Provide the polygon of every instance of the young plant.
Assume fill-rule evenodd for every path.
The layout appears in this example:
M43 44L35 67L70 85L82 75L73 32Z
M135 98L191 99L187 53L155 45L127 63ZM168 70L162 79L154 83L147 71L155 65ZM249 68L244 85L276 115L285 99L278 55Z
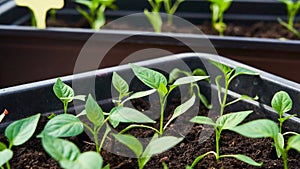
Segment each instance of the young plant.
M37 28L44 29L46 28L46 15L48 10L53 9L59 9L63 8L64 4L64 1L62 0L47 0L43 1L37 0L15 0L16 5L30 8L30 9L32 13L32 23L36 23Z
M98 153L91 151L81 153L78 147L73 143L66 140L46 135L43 135L42 140L42 145L46 152L54 159L59 162L60 166L65 169L102 169L103 161L103 160L99 153ZM103 168L104 169L109 169L109 165L108 165Z
M5 136L7 137L9 144L8 146L1 142L0 143L0 168L4 169L3 165L6 164L6 169L10 169L10 166L9 161L13 156L13 151L11 150L13 146L18 146L23 144L31 138L34 133L38 123L39 117L40 119L40 114L36 114L36 115L16 121L10 124L5 130Z
M294 27L295 16L296 16L300 8L300 0L295 0L297 1L291 0L278 0L281 2L285 4L287 9L287 16L288 22L285 22L279 18L278 17L278 22L287 29L291 32L294 33L300 40L300 34Z
M181 75L188 76L207 76L206 72L202 69L198 68L196 69L192 72L190 72L178 69L179 68L176 68L172 70L169 75L169 79L168 83L170 84L174 82L177 79L181 77ZM211 103L210 105L206 98L202 93L201 95L200 87L196 84L198 83L192 82L194 83L190 83L190 87L189 94L192 96L194 93L194 89L196 89L197 93L196 93L198 97L204 105L206 108L211 109L212 107ZM205 79L209 82L211 81L209 79Z
M142 144L138 139L131 135L123 134L114 134L114 137L120 142L125 145L134 152L135 155L138 161L138 163L139 169L143 169L146 164L151 158L153 155L161 153L173 147L179 143L184 139L182 138L178 138L171 136L165 136L158 138L158 134L155 134L144 150Z
M221 136L222 131L225 130L231 130L233 129L241 123L252 111L241 111L243 112L228 113L230 114L223 115L218 118L215 123L212 119L211 119L205 116L197 116L192 119L191 118L191 122L202 124L212 125L214 128L216 137L215 140L216 147L216 151L210 151L202 155L197 157L189 168L194 168L201 159L210 154L216 155L215 156L217 161L218 161L222 158L235 158L239 160L254 166L261 166L262 164L263 163L258 163L253 160L249 157L245 155L241 154L220 155L220 150L219 143Z
M151 88L156 90L158 92L160 104L160 123L159 134L162 135L167 126L163 127L164 117L164 113L167 100L168 97L172 90L181 85L193 83L202 80L209 78L209 76L193 76L183 77L176 80L173 84L169 85L167 85L167 78L159 72L143 67L132 64L130 64L131 67L135 75L141 81L147 86ZM181 105L180 106L181 108L178 108L178 114L175 109L175 111L173 115L172 120L177 117L184 113L187 110L194 104L195 100L195 96L193 95L190 99ZM183 106L184 108L183 110L182 108Z
M252 98L246 95L242 95L242 96L230 102L227 102L228 92L229 86L233 79L238 76L241 75L253 75L251 76L259 75L259 73L254 72L250 70L240 67L233 68L233 69L223 64L218 62L210 61L211 63L219 69L220 69L223 74L225 86L225 90L222 99L222 87L220 83L220 81L222 77L223 76L219 75L215 78L215 82L217 86L218 90L218 98L220 106L220 116L222 116L224 112L225 107L226 107L235 103L239 101L246 100L257 100L258 98L258 96Z
M276 123L270 120L262 119L258 119L260 120L255 120L236 127L231 130L234 131L244 136L251 138L264 138L269 137L273 139L275 144L276 149L277 151L277 155L281 156L284 164L284 169L288 169L288 164L287 160L288 156L288 152L290 149L294 149L298 151L300 154L300 135L296 133L289 132L282 134L280 133L279 128ZM284 142L284 138L283 136L287 134L295 134L289 138L287 144L285 149L284 147L285 143ZM280 153L279 155L278 153L279 151Z
M291 99L289 95L284 91L278 91L273 97L271 103L272 108L279 114L279 119L278 117L279 125L279 132L282 133L282 127L284 122L290 118L295 116L296 115L291 115L284 117L283 118L283 114L291 110L293 104Z
M9 112L5 109L1 115L0 116L0 124L1 122L4 118Z
M172 1L170 0L163 0L164 6L166 11L168 15L168 25L172 25L173 23L173 19L172 15L175 13L179 6L184 0L176 0L174 4L172 6Z
M85 17L90 25L92 29L98 30L106 23L105 14L106 13L104 13L107 8L116 9L117 9L117 6L114 4L115 0L75 0L76 3L86 6L89 12L87 12L83 9L81 7L77 6L77 11Z
M224 20L224 13L230 6L232 2L232 0L209 0L211 3L210 8L212 12L212 25L214 29L218 31L220 36L223 36L226 29L226 25L223 20Z
M71 87L66 84L59 78L58 78L56 82L53 86L53 90L56 96L61 100L63 104L64 111L65 115L67 113L68 105L71 102L75 99L83 101L85 101L85 96L81 95L75 96L74 91Z
M152 26L155 32L159 33L160 31L161 33L162 23L162 19L159 12L160 12L161 5L163 1L164 0L148 0L148 1L152 8L151 12L148 11L148 9L144 9L144 13L148 19Z

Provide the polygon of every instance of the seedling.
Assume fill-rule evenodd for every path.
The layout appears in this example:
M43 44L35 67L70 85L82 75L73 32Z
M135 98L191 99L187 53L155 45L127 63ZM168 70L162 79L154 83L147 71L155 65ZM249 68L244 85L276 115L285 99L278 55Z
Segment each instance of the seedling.
M253 160L249 157L245 155L241 154L225 155L220 155L219 147L219 143L221 136L221 132L224 130L231 130L233 129L241 123L252 111L243 111L241 112L231 113L224 115L220 116L215 122L211 119L205 116L197 116L192 119L191 118L191 122L202 124L212 125L213 126L215 131L216 137L215 142L216 140L216 151L210 151L202 155L197 157L189 168L194 168L200 160L204 158L207 155L211 154L215 155L217 162L221 158L235 158L239 160L254 166L261 166L262 164L263 163L258 163Z
M211 3L210 8L212 12L212 24L214 29L218 31L220 36L223 36L226 29L226 25L223 20L224 20L224 14L230 6L232 2L232 0L209 0Z
M182 138L178 138L171 136L165 136L158 138L158 134L155 134L144 150L142 144L138 139L131 135L123 134L114 134L114 137L120 142L125 145L134 152L135 155L138 161L138 163L139 169L143 169L146 164L151 158L153 155L161 153L173 147L179 143L184 139Z
M187 76L207 76L206 72L202 69L198 68L196 69L192 72L190 72L178 69L179 68L176 68L172 70L169 75L169 79L168 83L170 84L172 83L182 75ZM210 105L206 98L202 93L201 95L200 87L194 82L195 83L190 83L190 90L189 92L191 96L194 94L194 89L196 89L197 93L196 93L198 97L204 105L206 108L211 109L212 107L211 103ZM209 82L211 81L209 79L205 79Z
M156 90L158 92L161 109L160 110L160 123L159 134L162 135L167 126L163 127L164 117L164 113L167 100L168 97L172 90L181 85L193 83L202 80L209 78L209 76L193 76L183 77L178 79L172 84L168 86L167 83L167 78L159 72L143 67L132 64L130 64L131 67L134 73L137 77L140 80L147 86L151 88ZM194 104L195 100L195 96L193 94L192 98L187 101L181 105L178 109L178 113L176 113L175 114L176 110L175 111L173 115L172 120L182 114L187 110Z
M184 0L176 0L174 4L172 6L172 1L170 0L163 0L164 6L166 11L168 15L168 25L172 25L173 23L173 14L175 13L179 6Z
M4 143L0 142L0 168L4 169L3 165L6 163L6 169L10 169L10 166L9 161L12 157L13 155L13 151L11 150L13 146L18 146L23 144L31 138L34 133L38 123L39 117L40 119L40 114L36 114L36 115L16 121L10 124L5 130L5 136L7 137L9 144L7 147Z
M63 8L64 4L64 1L62 0L47 0L43 1L37 0L15 0L16 5L21 6L27 7L32 11L33 17L32 21L35 21L37 28L44 29L46 28L46 15L48 10L53 9L59 9Z
M162 23L162 19L159 12L160 12L161 5L163 1L164 0L148 0L148 1L152 8L151 12L148 11L148 9L144 9L144 13L148 19L152 26L155 32L159 33L160 32L161 32Z
M222 99L222 87L220 83L220 81L222 77L223 76L219 75L215 78L215 82L217 86L218 90L218 98L220 106L220 116L222 116L224 112L225 107L226 107L235 103L239 101L246 100L257 100L258 98L258 96L257 96L253 98L249 96L245 95L243 95L240 97L232 101L227 103L228 92L229 86L233 79L238 76L241 75L250 75L254 76L259 75L259 73L240 67L233 68L233 69L221 63L210 61L215 66L222 71L225 83L225 89L224 94Z
M300 154L300 135L296 133L290 132L283 134L280 133L280 130L276 123L270 120L263 119L259 119L259 120L252 121L236 127L232 130L244 136L251 138L264 138L269 137L273 139L275 144L276 150L279 149L280 154L282 158L284 165L284 169L288 169L288 161L287 163L288 152L290 149L294 149L298 151ZM283 136L287 134L295 134L289 138L287 144L285 149L284 146L285 145Z
M71 102L75 99L83 101L85 101L85 96L81 95L75 96L74 91L72 88L63 82L62 81L59 77L53 87L53 90L56 96L62 101L64 109L64 113L66 114L67 113L68 105Z
M81 153L78 147L73 143L63 139L52 137L53 136L44 135L42 138L42 143L43 147L48 154L54 159L59 162L60 166L65 169L72 169L76 168L81 169L102 169L103 162L103 160L99 153L93 152L92 151ZM103 168L104 169L109 169L109 165Z
M90 25L92 29L98 30L106 23L105 14L106 13L104 13L107 8L116 9L117 9L117 6L114 4L115 0L75 0L76 3L86 6L88 10L88 12L81 8L82 7L77 6L77 11L85 17Z
M282 127L284 122L290 118L295 116L296 115L291 115L284 117L283 118L283 114L291 110L293 104L291 99L289 95L284 91L278 91L273 97L271 103L272 107L279 115L279 120L278 118L279 124L279 132L282 133Z
M0 124L1 122L4 118L9 112L5 109L1 115L0 116Z
M293 0L278 0L281 2L285 4L287 9L287 16L288 22L285 22L279 18L278 17L278 22L287 29L291 32L294 33L300 40L300 34L294 27L295 16L296 16L300 8L300 0L295 1Z

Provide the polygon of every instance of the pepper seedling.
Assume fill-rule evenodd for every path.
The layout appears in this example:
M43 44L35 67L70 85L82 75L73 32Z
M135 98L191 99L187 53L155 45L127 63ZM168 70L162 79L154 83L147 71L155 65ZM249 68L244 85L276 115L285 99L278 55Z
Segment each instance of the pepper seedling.
M143 149L143 145L142 144L138 139L131 135L125 134L114 134L114 137L120 142L125 145L131 150L133 151L138 161L138 163L139 169L143 169L146 164L151 158L153 155L158 154L164 152L173 147L179 143L183 140L183 138L179 138L172 136L168 136L158 137L158 136L157 132L152 138L148 145L147 145L145 149Z
M166 12L168 15L168 25L172 25L173 23L173 15L176 11L181 3L185 1L183 0L176 0L173 4L172 6L172 1L170 0L163 0L164 5Z
M218 31L220 36L223 36L226 29L226 24L224 22L224 14L231 5L232 1L233 0L209 0L211 3L210 8L212 12L212 25L214 29Z
M261 166L262 164L263 163L258 163L253 160L249 157L245 155L241 154L220 155L220 148L219 143L221 136L222 131L225 130L231 130L233 129L241 123L252 111L243 111L239 112L231 113L224 115L220 116L215 123L212 119L205 116L197 116L191 119L190 121L195 123L202 124L212 125L214 128L216 137L215 140L216 147L216 151L210 151L204 154L197 157L192 164L193 165L186 167L190 169L191 169L195 167L199 161L209 154L211 154L215 155L217 162L221 158L235 158L239 160L254 166Z
M66 84L59 78L58 78L56 82L53 86L53 90L56 96L60 99L63 104L64 111L65 115L67 113L68 105L71 102L75 99L78 100L85 101L85 97L86 96L82 95L75 96L74 91L71 87Z
M0 167L4 169L3 165L6 164L6 169L10 169L10 166L9 161L13 156L13 151L11 150L13 146L18 146L23 144L31 138L35 131L41 114L37 114L20 120L18 120L10 124L5 130L5 136L7 137L9 144L7 147L4 143L0 142Z
M209 76L193 76L183 77L176 80L173 84L169 85L167 83L167 79L164 75L159 72L143 67L132 64L130 64L131 67L135 75L140 80L147 86L153 89L154 89L158 92L160 104L160 122L159 133L161 136L166 128L166 127L163 126L164 120L164 114L165 108L169 94L177 87L181 85L193 83L202 80L209 78ZM181 105L180 106L181 108L179 108L178 113L174 113L173 116L178 117L178 116L182 114L187 110L194 104L195 100L195 96L193 95L190 99ZM175 118L171 117L172 121ZM183 110L182 108L183 106L184 108Z
M244 136L251 138L264 138L269 137L273 139L274 141L277 152L277 154L279 149L279 151L281 156L284 164L284 169L288 169L288 162L287 160L288 156L288 152L290 149L294 149L298 151L300 154L300 135L297 133L292 132L288 132L283 134L280 133L278 125L274 122L270 120L264 119L260 119L258 120L254 120L238 126L232 129L232 131L234 131ZM284 146L285 145L283 136L289 134L295 134L289 138L287 144L285 149Z
M103 26L104 26L106 22L105 15L105 10L108 8L113 9L117 9L117 6L114 4L115 0L75 0L76 3L86 6L88 10L88 12L83 9L79 6L76 7L77 11L82 15L85 17L92 29L98 30Z
M294 33L300 40L300 35L299 31L297 31L294 27L295 17L297 14L300 8L300 0L295 1L293 0L278 0L281 2L285 4L286 5L287 13L287 22L285 22L281 19L279 18L277 19L279 23L291 32Z
M38 0L15 0L16 5L21 6L28 7L32 12L33 17L32 21L36 21L32 23L36 23L37 28L44 29L46 28L46 15L48 10L53 9L59 9L63 8L64 4L64 1L62 0L46 0L42 1Z
M148 0L149 3L152 8L150 13L148 10L149 9L144 9L144 13L152 26L155 32L159 33L160 31L161 33L162 25L162 19L159 12L160 12L161 5L163 1L164 0Z

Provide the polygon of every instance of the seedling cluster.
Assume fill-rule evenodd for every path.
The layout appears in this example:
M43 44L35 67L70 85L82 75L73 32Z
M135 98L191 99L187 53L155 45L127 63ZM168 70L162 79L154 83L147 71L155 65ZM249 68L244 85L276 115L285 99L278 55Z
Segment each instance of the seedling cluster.
M234 158L253 166L262 166L263 164L243 154L220 154L220 143L222 140L222 131L229 130L250 138L261 138L268 137L273 138L278 158L282 158L285 169L289 168L287 162L289 149L294 149L300 152L300 134L289 131L283 133L284 122L295 115L285 115L292 107L292 100L286 92L282 91L275 94L272 100L271 104L273 108L278 114L278 119L279 125L272 121L267 119L252 120L246 123L242 123L254 110L249 110L227 113L225 108L240 101L247 100L257 100L259 97L251 97L246 95L242 95L238 98L232 99L228 98L229 87L234 78L241 75L252 76L258 76L259 74L250 70L240 67L231 68L223 64L211 61L211 63L223 73L214 79L218 95L219 104L215 105L210 105L206 98L202 94L197 82L202 81L206 83L211 81L203 69L196 69L192 72L183 71L177 68L170 72L169 78L157 71L144 67L133 64L130 64L132 70L136 77L146 86L151 89L137 92L130 91L128 83L115 71L112 76L112 84L114 88L118 93L118 97L111 101L116 105L111 108L109 112L104 111L91 94L86 97L81 95L76 96L73 89L58 78L53 87L53 90L58 99L62 102L64 113L52 117L44 127L43 131L36 136L41 139L44 150L64 168L69 169L77 168L88 169L96 169L100 168L109 169L111 165L105 163L102 158L101 151L109 136L129 148L137 159L137 164L139 169L143 169L149 160L155 155L166 151L172 148L184 140L184 136L180 137L170 136L163 135L175 119L181 116L194 106L197 98L209 109L213 106L219 107L219 114L216 118L211 118L204 116L195 116L189 120L193 123L204 124L213 126L215 133L215 151L209 151L197 157L191 165L185 167L188 169L195 168L200 161L209 154L214 154L217 163L224 158ZM9 141L9 145L0 142L0 164L1 168L10 168L9 160L13 157L12 147L23 144L33 136L41 114L36 115L16 121L8 126L5 131L5 135ZM131 100L155 94L158 96L160 105L159 118L157 121L149 117L142 112L133 108L127 107L125 103ZM182 85L189 86L188 99L174 109L170 119L166 120L164 115L168 97L173 90ZM81 152L75 144L64 138L80 135L85 129L92 137L95 147L95 151ZM153 130L154 134L147 144L142 144L140 140L134 136L126 133L134 128L142 128ZM68 113L68 106L75 98L85 102L84 108L80 114L76 115ZM124 129L118 130L119 123L127 124ZM167 163L162 163L163 168L168 168ZM286 143L284 138L291 135ZM158 127L153 126L154 123L158 123ZM112 132L113 128L119 132ZM221 84L225 84L223 88Z

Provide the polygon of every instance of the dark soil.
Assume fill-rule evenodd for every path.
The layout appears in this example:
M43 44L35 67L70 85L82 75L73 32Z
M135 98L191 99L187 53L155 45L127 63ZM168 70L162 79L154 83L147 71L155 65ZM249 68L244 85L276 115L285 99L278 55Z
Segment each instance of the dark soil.
M210 128L204 128L203 125L199 125L195 124L189 131L184 140L175 147L168 151L153 157L148 163L145 168L149 169L162 168L162 162L164 162L168 165L170 169L177 168L185 168L185 166L191 164L196 157L210 151L214 151L215 147L215 134L205 134L209 137L205 137L201 135L205 132L209 133ZM266 169L275 168L273 169L283 168L282 161L281 159L277 159L275 150L272 144L272 140L267 138L263 139L250 139L228 131L224 131L222 135L220 148L221 154L243 154L249 156L258 162L263 162L264 164L261 168ZM43 149L41 145L41 141L34 137L23 145L15 147L13 147L14 155L13 159L10 162L12 168L49 169L53 169L60 168L58 163L49 156ZM223 158L218 164L213 155L209 155L199 162L196 168L200 168L219 169L223 168L228 169L247 168L257 168L231 158ZM128 169L138 168L136 159L132 158L121 157L106 151L102 150L101 154L105 162L110 164L111 168ZM85 133L78 136L69 138L67 140L74 142L79 147L82 152L87 151L95 151L93 143ZM289 167L292 169L300 168L300 154L294 151L290 151L289 156ZM142 129L132 129L129 133L136 136L143 137L150 137L153 135L153 131ZM48 119L44 117L40 120L36 134L40 133ZM141 106L136 106L140 109L148 109L149 105L138 100L134 103L142 103ZM199 112L199 115L207 115L207 110L202 107ZM3 135L0 136L0 141L7 143L7 141ZM170 114L165 117L170 119ZM173 107L167 111L172 111ZM109 137L106 141L110 141ZM125 127L121 125L120 128Z

